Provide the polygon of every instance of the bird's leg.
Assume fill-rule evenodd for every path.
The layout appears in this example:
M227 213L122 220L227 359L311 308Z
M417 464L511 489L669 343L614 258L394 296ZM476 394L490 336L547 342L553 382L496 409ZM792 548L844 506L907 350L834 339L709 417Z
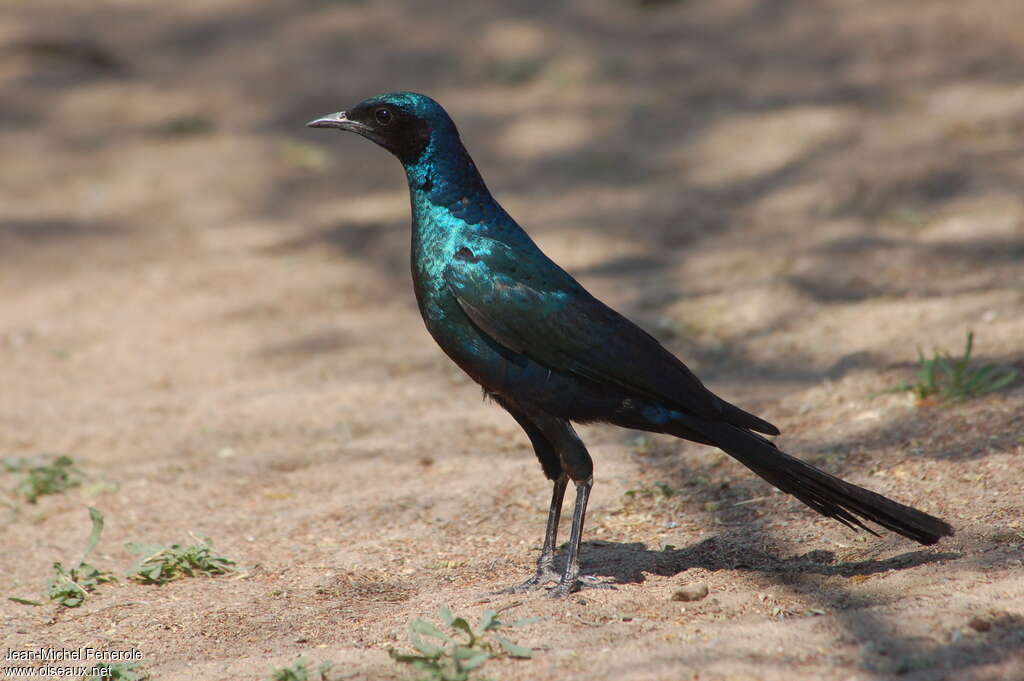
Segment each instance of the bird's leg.
M537 563L537 569L535 575L518 585L506 589L505 593L517 593L539 589L547 583L559 581L560 575L554 570L553 566L558 529L563 501L568 479L564 473L554 480L552 497L547 522L543 547Z
M568 478L564 473L554 481L552 497L547 522L543 546L537 565L537 577L544 575L554 575L557 579L557 575L553 570L553 566L558 529L565 491L567 486Z
M552 597L562 597L578 589L580 585L580 578L579 553L586 510L593 481L593 477L580 481L574 481L576 488L576 501L574 509L572 523L565 568L557 585L547 593Z
M605 584L580 581L580 543L583 538L583 525L584 519L587 515L587 502L590 498L590 489L594 484L594 477L589 477L584 480L573 480L577 490L577 502L572 510L572 528L569 532L569 542L568 553L565 557L565 569L557 584L547 594L553 598L560 598L569 594L583 586L606 589L614 588Z
M554 485L543 546L535 575L523 583L504 591L515 593L537 589L551 582L559 583L548 592L552 596L563 596L582 586L611 588L591 580L580 581L579 552L586 506L593 480L593 462L583 443L567 420L538 411L526 412L500 395L492 396L514 417L528 435L547 477L554 481ZM565 490L570 477L576 486L577 494L565 571L560 576L554 569L554 558L557 533Z

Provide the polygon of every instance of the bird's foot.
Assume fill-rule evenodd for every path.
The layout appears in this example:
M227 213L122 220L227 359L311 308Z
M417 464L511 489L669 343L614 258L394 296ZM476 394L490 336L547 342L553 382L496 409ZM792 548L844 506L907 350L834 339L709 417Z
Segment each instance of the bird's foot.
M553 570L549 565L538 569L535 575L520 584L509 587L498 592L504 594L524 593L539 590L543 588L548 584L554 582L559 582L561 578L560 574Z
M573 580L567 580L559 579L557 584L549 590L546 595L551 598L561 598L582 589L615 589L614 585L609 583L600 581L597 577L586 575Z

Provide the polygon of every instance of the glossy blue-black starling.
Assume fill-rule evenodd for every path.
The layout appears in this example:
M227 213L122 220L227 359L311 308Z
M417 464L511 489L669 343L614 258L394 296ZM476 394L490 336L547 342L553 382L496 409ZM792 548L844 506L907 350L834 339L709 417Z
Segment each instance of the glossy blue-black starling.
M712 394L691 371L652 336L589 294L577 281L546 256L490 194L447 112L434 100L416 93L392 93L368 99L350 110L313 120L309 126L353 131L394 153L406 171L412 204L412 274L416 298L427 329L443 351L519 423L530 440L546 476L554 482L547 527L536 574L514 590L537 588L556 581L549 594L560 597L581 586L578 554L593 470L592 460L570 422L607 422L623 427L667 434L720 448L779 489L794 496L819 513L873 533L861 520L869 520L925 545L954 533L947 522L835 477L781 451L760 434L778 435L778 428ZM569 479L576 485L576 500L564 571L557 575L553 563L562 499Z

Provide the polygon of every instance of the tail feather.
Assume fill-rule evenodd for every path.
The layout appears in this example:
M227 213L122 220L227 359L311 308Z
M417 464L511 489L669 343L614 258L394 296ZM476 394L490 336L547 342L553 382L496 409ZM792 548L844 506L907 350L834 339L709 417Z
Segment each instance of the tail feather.
M777 488L794 496L822 515L832 518L853 529L859 528L878 535L861 521L868 520L924 545L935 544L942 536L952 536L955 530L943 520L833 476L779 450L768 440L746 430L722 422L710 423L693 419L682 425L700 434Z
M757 416L745 411L734 405L723 400L722 402L723 410L723 420L736 426L772 436L779 435L780 431L776 426L764 420Z

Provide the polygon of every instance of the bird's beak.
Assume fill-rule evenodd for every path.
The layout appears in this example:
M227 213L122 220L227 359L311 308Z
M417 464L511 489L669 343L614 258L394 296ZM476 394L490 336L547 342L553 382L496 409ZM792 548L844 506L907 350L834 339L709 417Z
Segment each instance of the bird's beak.
M320 128L336 128L358 132L366 126L348 119L345 111L340 111L314 120L307 123L307 127Z

